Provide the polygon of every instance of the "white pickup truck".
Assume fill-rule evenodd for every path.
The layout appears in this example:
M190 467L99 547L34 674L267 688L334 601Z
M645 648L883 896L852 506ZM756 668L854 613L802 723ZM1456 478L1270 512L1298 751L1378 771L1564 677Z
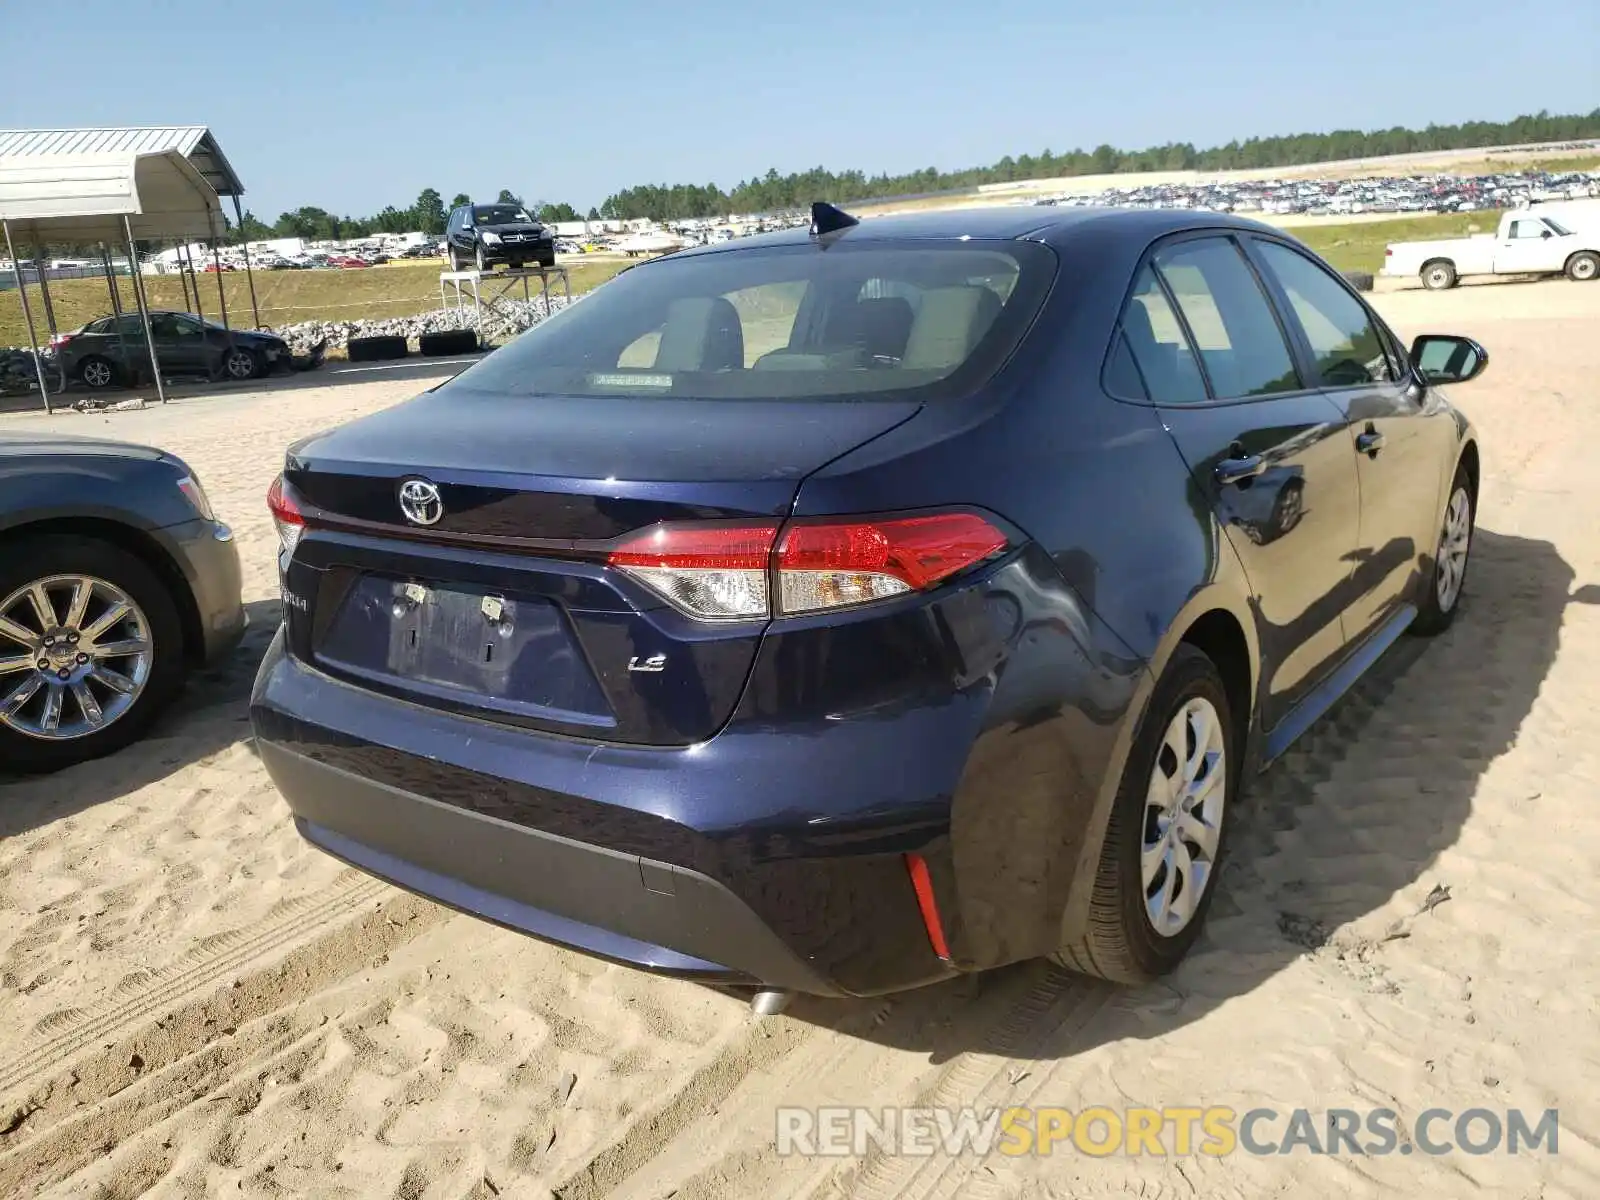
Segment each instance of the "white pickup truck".
M1451 289L1461 277L1472 275L1565 274L1574 281L1594 281L1600 274L1600 233L1592 227L1585 232L1575 232L1553 216L1542 216L1531 210L1516 210L1503 214L1497 233L1441 240L1393 243L1388 246L1381 275L1420 278L1424 287L1434 290Z

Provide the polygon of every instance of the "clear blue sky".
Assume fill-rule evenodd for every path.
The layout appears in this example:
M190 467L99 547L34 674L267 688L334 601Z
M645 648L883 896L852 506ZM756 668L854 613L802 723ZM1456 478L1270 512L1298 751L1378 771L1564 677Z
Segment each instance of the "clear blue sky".
M987 164L1009 153L1190 141L1199 147L1253 135L1507 118L1526 111L1586 112L1600 105L1600 2L1545 0L1529 8L1499 0L1230 0L1089 0L851 0L829 4L743 0L615 0L601 4L415 3L410 0L270 0L265 4L75 0L70 10L10 10L0 23L13 50L1 68L0 127L209 124L245 182L247 206L265 220L305 203L356 216L411 203L423 187L489 197L505 186L528 199L567 200L585 209L621 187L647 182L731 183L773 167L890 170Z

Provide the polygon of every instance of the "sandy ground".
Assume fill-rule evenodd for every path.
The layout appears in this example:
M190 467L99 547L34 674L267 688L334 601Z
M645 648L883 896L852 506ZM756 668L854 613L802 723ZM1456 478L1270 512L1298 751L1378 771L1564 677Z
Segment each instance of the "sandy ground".
M1378 301L1403 332L1450 330L1477 335L1494 355L1490 373L1456 395L1481 426L1486 456L1480 528L1462 619L1434 644L1406 642L1254 789L1206 936L1181 971L1158 986L1120 992L1033 964L869 1004L799 1000L785 1017L757 1021L731 996L595 962L455 915L345 869L299 841L250 747L244 709L254 667L277 616L272 533L262 499L288 441L414 394L419 377L235 395L106 417L0 417L0 428L58 428L160 443L188 459L239 536L254 629L233 659L200 679L149 740L111 759L0 791L0 1196L786 1197L1381 1196L1592 1197L1600 1187L1600 932L1600 821L1600 478L1592 463L1600 432L1600 288L1556 283L1384 294ZM1560 1109L1560 1154L1096 1158L1068 1149L1048 1157L781 1159L773 1149L776 1105L940 1105L1390 1107L1411 1121L1426 1107Z

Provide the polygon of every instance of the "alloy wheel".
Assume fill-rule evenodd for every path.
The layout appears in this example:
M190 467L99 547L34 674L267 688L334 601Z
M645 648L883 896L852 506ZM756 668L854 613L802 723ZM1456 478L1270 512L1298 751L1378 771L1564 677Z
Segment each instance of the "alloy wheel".
M148 620L136 602L124 590L101 578L79 575L53 575L28 583L0 601L0 726L33 738L59 742L98 733L124 716L139 699L150 676L155 651Z
M1141 875L1147 915L1154 931L1165 938L1177 935L1193 920L1216 867L1227 792L1227 762L1222 719L1212 703L1201 696L1187 700L1171 719L1157 754L1146 797L1141 853Z
M113 376L109 364L98 360L86 363L82 370L82 377L85 383L92 388L99 388L109 385Z
M225 364L228 375L234 380L246 380L252 377L255 371L255 364L253 356L246 350L235 349L228 354Z
M1572 279L1580 281L1588 281L1595 277L1600 265L1594 258L1584 257L1574 262L1571 271Z
M1472 523L1471 500L1465 487L1457 487L1452 495L1447 509L1437 555L1436 585L1438 605L1441 612L1449 613L1458 601L1465 573L1470 546Z

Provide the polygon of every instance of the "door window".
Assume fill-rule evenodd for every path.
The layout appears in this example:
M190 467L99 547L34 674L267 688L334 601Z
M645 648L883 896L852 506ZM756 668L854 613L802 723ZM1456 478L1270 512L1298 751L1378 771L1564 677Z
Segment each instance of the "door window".
M1296 391L1303 387L1274 313L1247 262L1231 238L1215 237L1176 242L1156 252L1155 264L1174 297L1196 345L1214 394L1219 399L1247 398Z
M1542 220L1534 219L1521 219L1512 222L1510 232L1510 240L1533 239L1540 239L1549 235L1548 229Z
M1311 348L1318 374L1326 386L1342 387L1392 381L1397 377L1377 325L1368 310L1331 274L1302 254L1280 243L1257 242L1262 260L1288 297L1290 306Z

